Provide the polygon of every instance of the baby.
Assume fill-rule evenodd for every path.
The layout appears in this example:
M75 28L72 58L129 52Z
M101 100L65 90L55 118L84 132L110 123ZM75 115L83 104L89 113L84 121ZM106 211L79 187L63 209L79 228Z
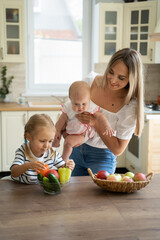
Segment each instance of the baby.
M62 113L60 117L55 126L57 131L55 139L53 146L57 147L59 146L59 142L61 138L61 133L64 128L65 125L66 129L66 135L64 143L62 157L66 163L68 159L72 152L72 148L85 142L89 139L93 137L95 134L95 129L89 125L81 123L76 117L76 114L82 113L86 111L95 116L100 122L100 124L104 126L104 134L106 134L110 136L112 136L114 132L111 128L110 125L107 120L102 113L99 112L100 108L100 107L93 103L90 99L90 89L89 85L85 82L81 81L76 81L70 86L69 91L69 96L70 100L65 103L62 107Z

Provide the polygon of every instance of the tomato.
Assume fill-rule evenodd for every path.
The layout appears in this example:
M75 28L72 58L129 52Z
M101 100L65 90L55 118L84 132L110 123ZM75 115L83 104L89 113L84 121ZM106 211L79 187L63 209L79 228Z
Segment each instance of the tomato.
M46 165L44 165L45 169L37 169L37 172L43 175L44 176L45 175L48 170L49 172L49 167L46 163Z
M58 172L54 169L51 169L45 173L45 177L49 178L48 177L49 172L50 173L54 174L57 178L59 181L59 176Z

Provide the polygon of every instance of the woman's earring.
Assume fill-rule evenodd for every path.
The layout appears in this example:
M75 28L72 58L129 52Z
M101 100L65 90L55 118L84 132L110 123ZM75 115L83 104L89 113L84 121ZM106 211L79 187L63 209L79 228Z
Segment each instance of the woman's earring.
M26 138L24 142L27 143L27 139Z

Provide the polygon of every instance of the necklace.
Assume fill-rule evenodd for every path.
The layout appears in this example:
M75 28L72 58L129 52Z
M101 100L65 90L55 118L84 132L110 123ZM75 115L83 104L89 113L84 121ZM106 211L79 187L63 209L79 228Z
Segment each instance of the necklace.
M113 106L114 106L113 102L112 105Z

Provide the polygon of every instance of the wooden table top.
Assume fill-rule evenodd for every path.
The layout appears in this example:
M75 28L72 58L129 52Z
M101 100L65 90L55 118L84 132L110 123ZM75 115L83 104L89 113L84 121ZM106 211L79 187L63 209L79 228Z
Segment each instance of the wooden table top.
M48 107L43 106L41 107L35 107L37 106L30 107L27 103L23 105L24 104L19 104L15 102L4 103L0 102L0 111L60 111L61 109L62 108L57 105L57 107L48 106Z
M79 240L90 239L101 240L105 239L116 240L160 240L160 174L156 174L148 185L144 188L133 193L118 193L108 192L100 188L91 180L90 176L86 177L72 177L71 182L63 187L61 193L57 195L48 195L43 192L39 185L26 185L6 180L0 180L0 239L13 240L49 240L53 239L57 240L61 239L66 240Z

